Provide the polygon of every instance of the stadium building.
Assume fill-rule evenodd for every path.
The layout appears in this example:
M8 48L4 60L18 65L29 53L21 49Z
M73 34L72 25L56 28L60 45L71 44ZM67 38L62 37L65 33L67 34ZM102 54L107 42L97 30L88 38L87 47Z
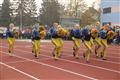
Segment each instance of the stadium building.
M102 25L106 24L110 24L112 26L120 26L120 0L101 0L101 12L102 10L101 17L101 21Z

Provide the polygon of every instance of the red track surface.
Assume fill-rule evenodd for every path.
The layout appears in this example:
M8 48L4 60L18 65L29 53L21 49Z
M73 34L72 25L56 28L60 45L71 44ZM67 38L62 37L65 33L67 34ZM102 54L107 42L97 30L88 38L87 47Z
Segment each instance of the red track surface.
M10 57L8 54L7 49L8 51L8 44L6 40L1 40L0 45L0 80L38 80L36 79L45 80L91 80L95 79L108 80L119 80L120 78L120 47L114 45L110 45L107 51L108 51L108 56L106 61L104 61L100 59L95 58L94 52L91 57L90 63L86 63L83 57L82 58L82 54L85 50L85 48L83 44L81 44L81 46L80 51L81 55L80 59L75 59L72 55L72 49L73 43L69 41L64 42L64 47L62 53L62 58L57 61L54 60L51 53L53 49L54 46L50 43L41 43L41 54L39 55L39 59L35 59L31 51L32 46L31 43L27 42L20 42L16 41L14 51L15 55L14 57Z

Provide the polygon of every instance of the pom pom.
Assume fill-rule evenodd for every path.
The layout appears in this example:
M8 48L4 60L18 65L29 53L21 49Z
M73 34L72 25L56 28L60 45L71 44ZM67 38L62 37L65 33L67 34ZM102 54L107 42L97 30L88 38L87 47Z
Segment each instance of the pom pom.
M91 33L94 34L98 33L97 29L91 29Z
M65 36L69 35L69 31L63 28L59 28L58 31L58 35L61 36Z
M41 39L45 38L46 34L46 31L40 31L40 35Z
M44 26L40 26L39 29L40 31L44 31L45 29L45 27Z
M106 38L111 39L115 36L115 32L111 30L112 31L108 31L107 35L108 37Z

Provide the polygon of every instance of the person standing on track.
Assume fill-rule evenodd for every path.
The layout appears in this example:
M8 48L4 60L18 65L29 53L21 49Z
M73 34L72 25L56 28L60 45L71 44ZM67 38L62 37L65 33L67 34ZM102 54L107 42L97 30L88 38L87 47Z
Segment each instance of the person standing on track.
M108 46L108 41L107 43L108 40L113 38L115 34L114 31L110 30L110 29L106 24L105 27L104 25L100 31L100 34L101 42L103 46L103 48L101 52L101 56L103 60L106 60L106 56L107 52L106 53Z
M40 41L40 37L38 27L35 26L32 31L32 41L33 47L32 52L36 54L33 55L37 58L38 58L39 51Z
M99 31L101 29L101 25L99 21L97 22L96 23L95 28Z
M34 42L35 39L34 32L37 28L35 25L32 29L31 39L32 47L32 53L36 52L35 51Z
M92 29L91 33L94 40L95 46L95 54L97 58L100 57L100 50L102 46L101 39L99 34L100 28L101 30L100 23L101 22L96 22L95 28L93 29Z
M55 47L53 51L53 55L55 60L57 60L60 56L61 58L61 50L63 46L62 36L68 35L67 34L67 30L66 30L59 25L59 22L54 22L53 25L54 26L50 28L50 32L52 39L51 38L52 43L56 46Z
M94 41L90 39L92 39L91 34L89 28L89 26L86 27L82 29L82 34L84 45L85 45L87 49L86 53L83 53L83 56L86 60L86 62L89 62L90 56L92 53L93 49L92 48L93 42L91 41Z
M57 60L59 56L58 57L59 50L62 46L59 40L59 38L62 38L58 35L58 31L59 25L58 27L59 23L58 22L54 22L53 25L54 26L50 28L50 33L52 38L51 42L52 40L52 42L55 46L54 50L53 51L53 55L55 60Z
M74 45L73 47L74 53L73 51L73 56L75 56L77 60L79 57L79 50L81 42L81 40L80 40L82 36L81 32L80 27L77 23L75 26L74 24L74 29L71 30L71 34Z
M100 49L102 46L101 40L99 34L98 30L96 28L92 28L91 31L91 35L94 41L95 45L95 53L96 57L100 57Z
M37 59L40 52L40 39L43 39L46 35L46 31L44 27L45 26L41 26L38 28L39 27L34 27L32 31L32 39L33 47L32 52L36 53L35 54L35 56Z
M12 22L9 26L9 28L8 28L6 33L9 45L9 47L8 51L10 56L13 56L13 52L15 39L15 35L14 24Z

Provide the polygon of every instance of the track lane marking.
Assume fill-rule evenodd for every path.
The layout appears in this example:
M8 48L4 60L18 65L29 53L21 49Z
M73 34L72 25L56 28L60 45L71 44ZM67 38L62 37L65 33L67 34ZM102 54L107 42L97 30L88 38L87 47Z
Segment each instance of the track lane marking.
M69 62L78 64L87 66L96 68L109 71L113 72L118 73L120 74L120 71L110 69L97 66L92 65L88 64L90 65L82 63L80 63L78 62L65 59L58 59L60 60ZM23 51L20 49L15 49L16 51L25 52L24 54L28 53L32 53L28 51ZM45 57L54 58L46 55L40 54ZM45 50L41 50L46 52L48 51Z
M120 64L120 63L111 61L107 61L106 59L106 61L98 59L92 57L91 60L93 60L105 62L113 64ZM74 56L72 55L64 54L64 55L72 57L70 56ZM45 50L40 50L43 51L47 51ZM29 49L31 48L26 48ZM21 49L16 49L19 50ZM65 51L67 51L66 49ZM43 46L43 48L44 48L44 47ZM82 57L82 56L81 55L81 57ZM119 59L120 59L120 58L119 57Z
M22 71L13 67L6 64L2 62L0 62L0 64L5 66L16 71L20 73L33 79L34 80L41 80L33 76Z
M72 74L86 78L93 80L98 80L98 79L91 77L78 73L65 69L61 68L51 65L44 63L33 60L23 57L15 55L14 54L15 57L27 60L41 65L53 68L59 70ZM8 53L1 51L0 52L7 54L8 54Z

